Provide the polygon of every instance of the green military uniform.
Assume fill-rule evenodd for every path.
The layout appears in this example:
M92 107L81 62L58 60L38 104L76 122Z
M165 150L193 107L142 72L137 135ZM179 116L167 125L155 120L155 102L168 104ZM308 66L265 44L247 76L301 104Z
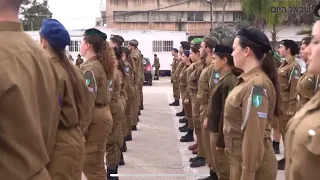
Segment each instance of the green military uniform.
M131 50L131 56L132 56L135 68L134 69L134 78L135 96L135 103L134 107L133 114L132 128L135 130L138 122L138 117L140 102L141 95L140 91L141 77L141 69L142 57L138 49L134 48L136 49ZM138 46L138 44L137 40L131 40L130 42L129 40L129 45L136 47Z
M108 137L112 130L113 121L111 112L110 107L110 81L113 77L108 77L102 65L96 57L93 57L88 59L82 64L81 69L85 77L88 88L90 92L89 101L89 107L90 105L87 121L81 122L81 129L84 134L85 138L85 156L83 170L84 174L88 180L105 180L106 178L105 166L103 161L106 147L106 141ZM85 35L95 36L99 38L103 41L107 38L105 34L95 29L86 30Z
M160 61L156 54L155 54L153 67L155 67L155 75L154 79L157 80L159 80L160 74L159 69L160 71Z

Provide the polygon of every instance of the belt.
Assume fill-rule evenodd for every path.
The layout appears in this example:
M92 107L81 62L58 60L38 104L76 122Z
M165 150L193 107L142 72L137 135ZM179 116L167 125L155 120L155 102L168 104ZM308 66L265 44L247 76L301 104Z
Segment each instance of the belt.
M102 108L108 105L104 104L101 104L97 103L96 102L95 107L100 108Z
M79 124L72 125L68 126L64 125L60 120L58 127L58 129L67 129L78 128L79 126Z

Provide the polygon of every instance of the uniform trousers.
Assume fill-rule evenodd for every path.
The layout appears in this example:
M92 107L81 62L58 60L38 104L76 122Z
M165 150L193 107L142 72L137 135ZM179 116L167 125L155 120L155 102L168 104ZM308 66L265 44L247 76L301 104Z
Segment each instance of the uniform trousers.
M278 164L273 148L272 143L270 138L265 138L264 141L264 145L265 151L261 165L255 173L255 175L254 180L276 180L277 172L278 168ZM231 139L225 138L225 143L226 147L225 152L229 162L230 166L230 180L243 180L245 179L241 179L242 171L242 140L240 139Z
M124 115L124 110L123 103L121 97L117 99L111 100L110 107L111 112L113 121L112 130L107 139L106 146L106 163L108 167L115 168L119 163L121 155L121 147L118 141L120 135L120 131L121 125Z
M50 158L50 163L46 166L52 180L81 180L82 174L83 161L84 151L84 140L81 132L79 126L70 127L70 128L59 126L57 131L53 153Z
M84 161L83 172L87 179L88 180L106 180L106 174L104 162L104 157L106 146L106 142L108 137L112 130L113 122L112 116L109 105L102 107L95 107L93 110L93 118L91 123L88 129L88 131L85 137L86 140L85 145L85 156Z
M230 167L229 162L224 150L216 150L216 145L218 137L218 133L215 133L210 131L209 133L210 135L210 140L211 152L213 160L216 166L216 173L219 179L220 180L229 180L230 178Z

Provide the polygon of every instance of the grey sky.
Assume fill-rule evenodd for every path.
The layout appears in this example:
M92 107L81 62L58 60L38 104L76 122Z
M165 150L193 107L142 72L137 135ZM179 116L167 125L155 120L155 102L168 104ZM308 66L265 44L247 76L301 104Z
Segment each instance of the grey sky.
M60 21L68 29L83 29L93 27L95 24L95 18L100 16L99 8L100 0L49 0L49 3L50 9L53 14L53 18L54 18Z

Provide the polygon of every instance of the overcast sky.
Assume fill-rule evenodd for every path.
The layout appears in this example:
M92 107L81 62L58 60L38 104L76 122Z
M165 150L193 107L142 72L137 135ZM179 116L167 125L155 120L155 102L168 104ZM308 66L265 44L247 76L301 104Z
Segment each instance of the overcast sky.
M68 29L84 29L92 27L95 25L95 21L96 17L100 17L99 7L100 3L100 0L49 0L49 3L50 9L53 14L53 18L57 19L58 20Z

